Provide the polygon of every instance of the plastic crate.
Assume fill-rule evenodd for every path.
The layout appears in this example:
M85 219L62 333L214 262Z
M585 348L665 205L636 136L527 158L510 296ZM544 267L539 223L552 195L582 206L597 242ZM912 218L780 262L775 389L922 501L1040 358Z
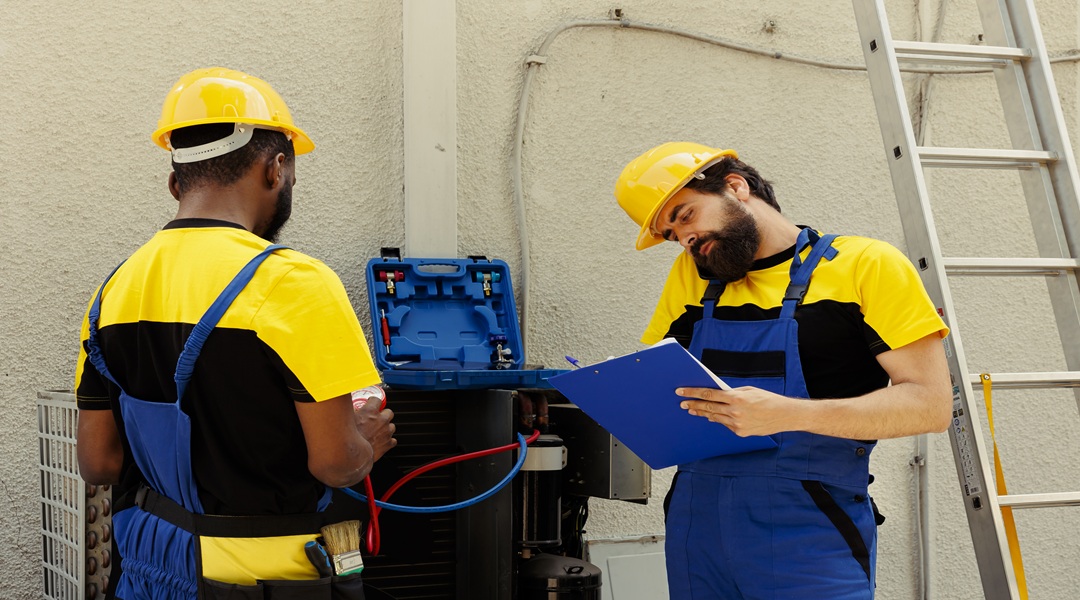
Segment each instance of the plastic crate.
M77 420L78 414L74 394L60 392L39 392L37 408L38 422L40 485L43 597L49 600L74 600L103 598L111 571L111 487L87 485L79 475L76 447Z

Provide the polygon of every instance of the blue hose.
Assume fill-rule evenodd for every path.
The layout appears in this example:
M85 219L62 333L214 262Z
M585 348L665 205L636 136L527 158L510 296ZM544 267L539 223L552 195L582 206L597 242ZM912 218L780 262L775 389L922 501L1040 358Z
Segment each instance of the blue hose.
M523 466L527 451L526 438L518 432L517 436L520 447L520 454L515 465L507 475L493 487L479 495L467 500L448 505L425 507L408 506L389 503L376 500L376 505L381 508L394 511L412 513L435 513L455 511L478 503L490 497L499 491L514 478ZM338 488L345 494L364 503L368 501L366 496L355 491L350 488Z

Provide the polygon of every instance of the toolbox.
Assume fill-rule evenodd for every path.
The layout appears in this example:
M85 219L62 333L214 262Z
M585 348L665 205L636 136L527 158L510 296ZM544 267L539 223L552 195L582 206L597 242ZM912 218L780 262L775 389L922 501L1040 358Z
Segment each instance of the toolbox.
M402 389L533 388L551 388L546 379L565 370L526 368L508 265L504 261L473 255L465 259L401 258L398 249L384 247L380 257L369 261L366 270L368 293L375 339L375 359L384 381L389 387Z

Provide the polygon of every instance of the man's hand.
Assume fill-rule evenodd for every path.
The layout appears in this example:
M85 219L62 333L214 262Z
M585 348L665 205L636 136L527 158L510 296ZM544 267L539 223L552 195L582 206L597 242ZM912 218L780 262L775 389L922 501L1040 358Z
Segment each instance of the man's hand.
M377 461L389 450L397 445L397 440L393 437L397 427L392 421L394 414L390 409L380 409L380 402L375 399L371 399L354 412L356 425L361 434L371 445L373 452L373 460Z
M786 397L755 387L741 387L730 390L725 390L702 388L678 388L675 394L688 398L679 405L693 416L699 416L724 425L741 437L772 434L793 429L790 419L800 400Z
M379 411L379 404L375 402L368 403L361 412L355 410L350 393L319 402L294 402L304 434L308 456L308 469L318 479L330 487L347 487L358 483L369 473L373 463L397 442L393 438L394 426L390 422L394 414L390 411Z

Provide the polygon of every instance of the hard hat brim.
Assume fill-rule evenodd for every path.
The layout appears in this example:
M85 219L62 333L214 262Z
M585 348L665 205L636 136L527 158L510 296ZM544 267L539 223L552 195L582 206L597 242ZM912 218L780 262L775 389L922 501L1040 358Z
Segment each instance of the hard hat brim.
M702 172L715 164L725 157L738 158L737 151L730 149L724 149L713 154L706 159L701 167L687 175L660 199L642 222L641 229L635 245L636 250L640 251L659 244L666 240L662 237L653 233L653 225L659 213L672 197L678 192L697 174Z

